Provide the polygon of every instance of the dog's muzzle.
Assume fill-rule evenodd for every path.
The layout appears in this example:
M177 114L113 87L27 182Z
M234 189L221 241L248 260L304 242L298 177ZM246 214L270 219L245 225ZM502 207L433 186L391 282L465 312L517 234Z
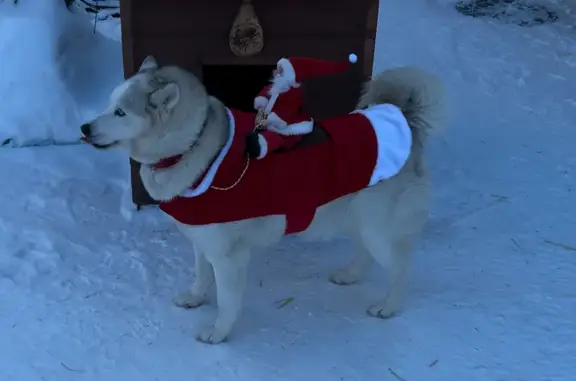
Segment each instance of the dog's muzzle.
M86 143L91 145L96 148L101 149L109 148L115 145L115 143L108 144L104 145L98 144L93 141L92 125L89 123L84 123L80 128L82 135L80 139L82 141Z

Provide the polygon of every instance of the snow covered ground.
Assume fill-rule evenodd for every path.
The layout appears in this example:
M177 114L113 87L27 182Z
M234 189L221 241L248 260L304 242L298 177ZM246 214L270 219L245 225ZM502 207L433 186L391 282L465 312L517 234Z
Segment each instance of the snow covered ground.
M449 0L385 0L381 5L375 69L413 63L437 72L447 83L453 116L447 134L432 141L429 154L434 187L434 202L430 223L414 255L410 296L404 314L384 322L366 316L363 309L381 294L384 272L376 267L370 277L356 286L338 287L326 281L327 270L348 260L348 241L309 245L292 239L253 262L244 313L229 344L208 347L193 340L196 329L213 318L213 305L186 311L172 306L171 297L190 283L194 271L191 248L157 209L134 212L130 209L127 157L121 153L100 153L81 145L0 149L1 207L0 216L0 381L126 381L227 380L496 381L555 381L576 379L576 319L576 128L576 18L561 12L558 23L528 29L458 15ZM64 33L38 16L3 13L0 17L0 89L4 106L0 115L0 134L31 143L48 139L63 142L75 138L78 121L100 109L109 90L122 75L119 44L89 33L90 24L67 31L62 51L34 45ZM32 63L25 59L31 45L40 50ZM277 301L294 298L281 308ZM562 12L565 3L551 4ZM18 45L9 36L23 38Z

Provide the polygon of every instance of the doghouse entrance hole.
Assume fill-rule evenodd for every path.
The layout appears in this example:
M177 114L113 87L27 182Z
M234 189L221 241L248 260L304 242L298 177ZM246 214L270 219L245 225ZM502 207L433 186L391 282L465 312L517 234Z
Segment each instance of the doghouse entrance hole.
M254 111L253 103L254 99L260 90L265 86L270 83L271 75L275 65L206 65L202 67L203 78L203 82L209 94L219 99L228 107L244 111Z

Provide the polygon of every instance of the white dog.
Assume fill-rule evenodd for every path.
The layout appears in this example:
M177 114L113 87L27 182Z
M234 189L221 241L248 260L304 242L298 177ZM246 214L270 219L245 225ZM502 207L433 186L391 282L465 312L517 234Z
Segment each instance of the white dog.
M385 71L367 83L358 105L359 110L376 105L391 105L401 111L411 133L409 156L396 174L373 185L324 204L318 208L309 227L298 235L307 239L324 240L346 235L357 242L354 257L347 268L334 271L329 279L336 284L353 284L367 272L374 260L389 270L388 286L381 300L368 308L368 314L381 318L391 317L400 310L409 256L413 243L423 228L428 216L428 182L423 157L424 145L430 132L438 131L443 127L444 100L442 83L434 76L415 68L403 67ZM119 86L112 94L109 108L99 117L81 127L85 141L100 149L118 146L127 149L131 157L142 164L140 174L147 190L153 198L161 201L170 200L182 194L210 167L229 139L229 110L218 100L208 95L200 81L189 72L174 66L159 67L153 57L147 57L138 73ZM240 313L248 263L252 249L268 247L279 242L285 233L287 218L283 215L273 215L230 222L192 225L177 222L179 229L194 244L196 278L190 289L174 299L178 306L192 308L205 303L211 283L216 282L218 315L214 324L200 331L197 337L199 341L215 344L227 338ZM182 155L176 164L162 169L155 168L154 164L173 155Z

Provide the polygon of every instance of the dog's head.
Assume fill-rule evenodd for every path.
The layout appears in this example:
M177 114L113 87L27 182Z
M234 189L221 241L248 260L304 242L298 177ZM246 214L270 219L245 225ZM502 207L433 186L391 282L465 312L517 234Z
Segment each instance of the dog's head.
M194 75L174 66L159 67L155 59L149 55L143 62L138 72L114 89L110 97L109 105L104 112L93 120L81 126L82 139L100 150L118 146L127 148L132 156L143 162L150 162L185 151L194 140L206 117L209 101L204 86Z

